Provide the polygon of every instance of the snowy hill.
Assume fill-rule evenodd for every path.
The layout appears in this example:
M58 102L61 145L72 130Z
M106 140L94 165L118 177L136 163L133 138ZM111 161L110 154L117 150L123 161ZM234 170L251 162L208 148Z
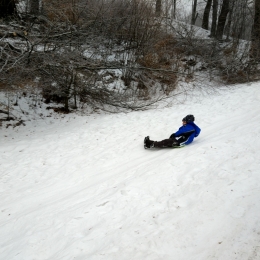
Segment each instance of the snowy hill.
M259 201L260 189L260 82L249 85L243 85L215 94L188 98L183 104L161 109L125 114L78 116L70 114L49 124L43 120L33 121L29 124L15 128L2 128L0 132L0 260L41 260L45 259L60 260L133 260L208 260L212 259L229 260L253 260L260 259L260 205ZM168 137L180 127L182 118L189 113L195 114L196 122L202 129L201 135L190 145L180 149L145 150L143 146L143 140L146 135L150 135L151 139L160 140Z

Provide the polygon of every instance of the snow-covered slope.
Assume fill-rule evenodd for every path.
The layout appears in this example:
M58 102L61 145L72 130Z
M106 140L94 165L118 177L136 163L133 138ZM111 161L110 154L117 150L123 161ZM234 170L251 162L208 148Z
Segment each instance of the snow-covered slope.
M223 91L217 95L207 95L195 98L189 98L185 103L162 109L124 114L94 115L78 117L71 114L50 124L43 121L34 121L35 127L29 124L15 128L1 128L0 136L0 260L41 260L45 259L58 260L133 260L208 260L212 259L229 260L242 259L253 260L260 259L260 123L260 82ZM201 135L190 145L181 149L144 150L142 141L146 135L150 135L151 139L160 140L169 136L178 129L184 116L191 113L195 115L197 124L202 128Z

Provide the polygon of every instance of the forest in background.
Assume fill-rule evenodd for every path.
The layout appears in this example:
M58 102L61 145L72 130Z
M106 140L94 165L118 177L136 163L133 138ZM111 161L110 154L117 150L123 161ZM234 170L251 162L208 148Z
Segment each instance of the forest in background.
M259 80L260 36L260 0L213 0L201 1L197 0L187 1L189 6L185 12L182 0L62 0L0 0L0 92L5 94L5 99L0 101L0 114L4 115L6 120L11 120L10 107L17 104L19 97L32 94L44 102L61 104L60 111L67 113L86 104L94 108L117 111L124 109L132 110L145 109L155 102L171 95L177 86L179 81L190 82L194 80L212 81L217 80L223 84L232 84ZM202 32L203 38L197 35Z

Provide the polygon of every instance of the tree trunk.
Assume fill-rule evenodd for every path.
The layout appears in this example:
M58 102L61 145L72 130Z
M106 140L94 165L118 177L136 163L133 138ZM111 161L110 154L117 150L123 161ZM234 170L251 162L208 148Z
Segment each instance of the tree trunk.
M209 18L210 11L212 3L212 0L207 0L207 2L204 12L202 24L202 28L208 30Z
M41 1L37 0L30 0L30 13L34 15L39 15L40 9L40 4L39 2Z
M0 0L0 18L5 18L9 16L11 16L17 14L16 9L15 1L13 0Z
M224 30L227 17L227 16L229 12L229 0L223 0L223 2L220 14L218 20L218 24L217 28L216 37L217 39L221 40L223 35Z
M213 7L212 20L211 33L210 37L215 37L216 35L217 18L218 8L218 0L213 0Z
M64 98L64 110L65 112L69 112L69 98L70 97L66 96Z
M230 32L232 19L232 12L231 10L228 17L228 21L226 27L226 41L229 41Z
M162 4L162 0L156 0L156 12L155 10L156 16L160 16L161 14Z
M176 1L178 0L172 0L172 18L175 19L176 19Z
M197 16L197 10L196 12L197 8L197 0L193 0L192 5L192 15L191 24L194 25L195 25L196 20Z
M259 61L260 59L260 0L255 0L255 9L254 18L254 22L252 30L251 39L251 57L256 60Z

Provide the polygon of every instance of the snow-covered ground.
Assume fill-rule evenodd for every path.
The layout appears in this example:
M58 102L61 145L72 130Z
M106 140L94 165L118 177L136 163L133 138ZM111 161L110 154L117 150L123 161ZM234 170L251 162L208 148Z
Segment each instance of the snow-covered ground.
M154 260L256 260L260 258L260 82L249 85L242 85L218 93L188 98L184 103L161 109L123 114L106 114L83 116L67 115L63 118L50 121L42 120L34 120L13 129L2 127L0 133L0 260L7 260ZM180 127L182 117L191 113L195 115L197 124L202 128L201 135L190 145L180 149L145 150L143 146L143 140L146 135L150 135L151 139L160 140L168 137Z

